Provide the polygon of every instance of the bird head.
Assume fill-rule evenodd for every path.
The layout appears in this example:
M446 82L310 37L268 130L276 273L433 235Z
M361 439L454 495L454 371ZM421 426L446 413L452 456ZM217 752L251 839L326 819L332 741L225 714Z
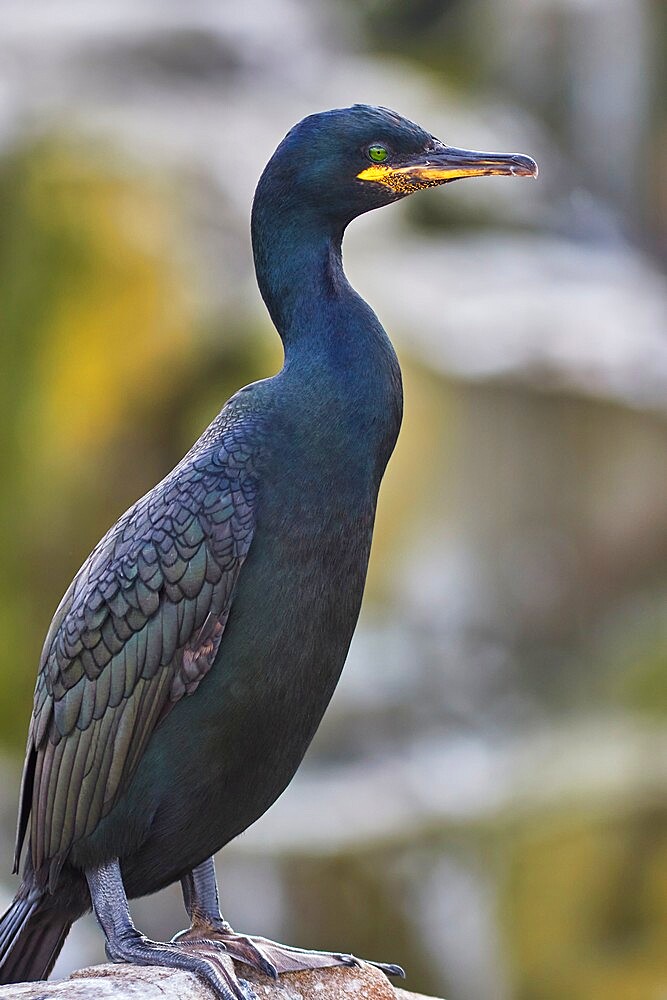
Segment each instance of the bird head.
M274 193L279 195L286 208L291 204L298 205L300 213L309 208L317 215L345 225L358 215L401 199L416 191L468 177L499 175L536 177L537 166L534 160L522 154L483 153L448 146L416 124L386 108L355 105L308 116L292 128L271 158L260 184L269 176Z

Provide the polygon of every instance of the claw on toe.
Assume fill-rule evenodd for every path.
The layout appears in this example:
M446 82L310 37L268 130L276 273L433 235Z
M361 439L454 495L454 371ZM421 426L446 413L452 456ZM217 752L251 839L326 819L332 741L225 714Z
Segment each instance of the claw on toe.
M351 955L340 954L333 957L339 959L341 963L350 966L359 966L363 964L367 964L373 966L389 977L407 978L405 972L401 966L391 963L383 963L359 959L355 956Z
M258 964L259 970L267 976L277 982L279 978L279 972L275 965L267 959L264 958L260 959Z
M386 974L387 976L405 979L406 978L406 974L404 970L400 965L394 964L371 963Z

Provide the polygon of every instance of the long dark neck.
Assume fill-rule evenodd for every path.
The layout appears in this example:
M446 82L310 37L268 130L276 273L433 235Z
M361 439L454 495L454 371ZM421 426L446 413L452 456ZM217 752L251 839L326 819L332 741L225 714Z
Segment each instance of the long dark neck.
M294 375L300 409L308 398L311 415L321 408L323 422L331 421L337 408L346 411L348 423L339 425L347 428L346 447L368 452L368 461L377 468L378 481L397 437L402 411L401 371L390 341L372 309L350 286L342 268L341 245L344 226L329 225L321 216L276 197L274 190L262 190L261 181L253 208L252 235L257 278L260 291L285 347L284 379Z
M319 220L275 207L268 198L257 196L253 209L252 226L253 247L257 279L261 294L284 344L287 357L307 343L310 351L317 350L317 342L326 337L334 316L340 321L340 311L357 304L358 297L349 284L342 268L341 246L343 227L328 226Z

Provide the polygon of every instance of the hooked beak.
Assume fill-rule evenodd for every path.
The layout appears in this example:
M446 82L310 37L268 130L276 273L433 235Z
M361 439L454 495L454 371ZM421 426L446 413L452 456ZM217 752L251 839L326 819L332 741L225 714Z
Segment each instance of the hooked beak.
M389 187L399 194L407 194L420 189L437 185L461 178L480 176L499 175L537 177L538 167L534 159L522 154L501 154L471 151L442 145L414 162L395 167L385 164L372 164L358 174L357 178L362 181L374 181Z

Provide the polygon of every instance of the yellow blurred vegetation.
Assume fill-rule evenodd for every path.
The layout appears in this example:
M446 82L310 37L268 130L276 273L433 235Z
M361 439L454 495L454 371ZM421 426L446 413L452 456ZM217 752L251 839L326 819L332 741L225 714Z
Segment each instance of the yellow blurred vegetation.
M651 802L633 812L576 810L542 815L524 823L513 835L511 873L504 914L510 955L521 973L517 1000L604 1000L663 1000L667 973L667 809Z
M136 400L150 401L160 396L188 357L188 330L192 323L178 282L169 271L160 252L165 240L164 208L154 193L116 177L100 176L82 171L80 163L69 158L63 150L56 149L28 177L26 208L34 220L43 220L52 231L71 232L80 246L80 269L68 275L69 283L49 314L44 346L35 374L39 389L32 411L39 453L33 457L38 467L52 462L55 470L73 467L107 443Z

